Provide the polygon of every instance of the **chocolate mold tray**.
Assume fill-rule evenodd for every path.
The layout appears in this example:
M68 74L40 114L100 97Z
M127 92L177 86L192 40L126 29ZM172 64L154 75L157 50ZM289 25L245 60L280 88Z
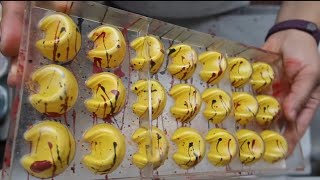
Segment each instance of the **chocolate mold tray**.
M42 54L36 46L37 41L44 38L44 32L39 29L38 24L44 17L55 14L57 9L47 2L28 2L25 11L23 37L20 49L18 75L21 81L16 90L17 94L14 99L9 137L6 147L5 158L1 179L38 179L23 168L21 160L24 156L34 151L35 143L40 143L40 134L30 143L25 140L26 132L47 120L55 122L69 131L69 152L74 151L74 159L67 155L68 162L61 173L51 178L58 179L127 179L154 178L169 179L173 178L190 177L199 179L226 176L230 177L255 174L262 175L282 174L304 170L303 157L299 143L290 156L274 163L268 163L262 158L250 165L244 165L239 157L239 150L246 142L239 141L236 137L236 131L243 129L251 130L259 134L264 130L268 129L282 134L285 128L290 128L294 126L285 126L279 118L266 127L258 125L255 119L244 125L236 122L232 95L237 92L246 92L253 96L255 101L258 95L273 95L278 92L277 86L282 83L281 58L278 54L267 52L235 42L207 34L198 32L171 24L139 15L105 6L92 2L70 2L63 13L69 15L76 25L82 38L81 47L72 61L63 63L50 60ZM60 65L73 74L78 85L78 95L74 105L65 113L59 115L37 111L30 102L30 96L39 91L39 85L32 83L31 78L34 72L46 66L55 64ZM104 118L99 118L95 113L89 112L85 105L85 101L91 98L94 91L86 86L87 79L100 72L109 72L121 79L126 98L120 112ZM93 42L88 36L90 32L102 25L106 25L118 28L122 35L126 44L125 56L123 62L118 66L110 68L103 68L98 60L89 61L88 53L93 47ZM245 58L249 63L251 68L254 62L267 62L272 68L274 72L274 78L271 85L261 91L257 92L250 82L251 76L242 87L235 88L229 78L233 71L228 64L233 58ZM194 120L182 122L176 119L170 109L180 100L174 99L173 87L185 84L192 85L198 93L196 102L202 101L192 114ZM209 104L203 100L204 91L211 88L218 88L223 91L230 100L229 112L223 117L223 121L215 123L206 119L203 113ZM99 153L109 153L116 152L113 157L113 165L119 161L119 166L110 173L106 174L93 174L82 161L83 157L93 151L94 147L107 147L105 151L98 149ZM179 73L169 73L171 67L175 57L171 54L179 53L177 49L172 50L180 44L195 51L189 57L198 59L194 68L194 73L184 80L177 79ZM209 161L208 156L212 146L218 148L219 142L223 142L223 138L216 143L206 141L206 137L209 131L218 128L225 129L228 133L229 144L227 145L228 153L232 152L231 160L222 160L214 165ZM199 60L202 53L214 51L220 53L218 60L226 62L224 72L220 62L220 68L216 74L222 77L211 84L202 80L199 75L206 65ZM161 51L164 61L160 64L158 72L154 73L155 62L153 58L154 48L143 39L142 51L137 51L129 44L138 38L146 36L154 37L153 43L160 42L164 45ZM108 138L97 141L95 146L84 140L85 135L93 125L111 124L117 133L112 134ZM53 175L62 166L63 162L54 162L50 161L40 161L41 168L35 169L38 173L51 168ZM158 98L165 94L166 101L156 118L152 117L155 109L150 108L154 99ZM132 66L132 60L140 53L140 57L152 57L139 71ZM143 94L140 100L147 104L137 105L136 113L132 108L142 94L135 92L135 83L140 80L145 80L143 86L139 86ZM177 157L178 145L181 151L181 156L189 156L189 160L185 163L177 165L172 157ZM111 141L119 142L124 135L125 152L117 151L121 144L113 143L113 146L105 146L101 144ZM154 85L152 80L156 80L165 89L154 96ZM49 156L55 145L48 141L48 147L38 154ZM190 96L184 87L179 87L176 91L181 99ZM255 139L251 142L251 150L255 150L254 145L259 147L259 140ZM134 156L143 163L139 169L136 165L133 161ZM177 129L182 127L187 132L179 138ZM141 133L145 133L143 143L139 134L133 138L139 128ZM157 159L157 152L162 162L153 161L153 158ZM143 159L135 154L141 150ZM137 117L137 111L144 109ZM189 63L181 72L189 68ZM125 154L122 161L120 153ZM105 89L112 82L107 82ZM98 128L91 131L100 132ZM70 137L74 138L74 146ZM193 128L196 132L192 131L187 128ZM58 136L63 136L63 131ZM187 151L182 149L188 147Z

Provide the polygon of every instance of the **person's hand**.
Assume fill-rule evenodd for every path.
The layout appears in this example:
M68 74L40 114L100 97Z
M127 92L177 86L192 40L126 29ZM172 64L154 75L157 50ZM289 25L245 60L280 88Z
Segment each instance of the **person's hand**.
M276 91L280 91L280 93L275 94L282 104L284 115L289 124L295 124L292 122L296 122L296 127L292 126L286 130L284 134L288 141L289 147L289 155L294 149L294 148L306 131L318 108L320 100L320 60L319 51L315 39L310 35L304 32L297 30L287 30L276 33L269 37L263 47L263 49L282 54L283 60L283 66L285 75L282 79ZM289 84L288 88L284 87L285 81Z
M17 63L17 58L19 50L21 37L23 20L24 12L25 2L3 1L2 3L1 1L2 7L2 13L0 35L1 39L0 40L0 49L2 54L10 58L12 62L11 61L11 66L8 77L8 85L13 86L14 86L16 81Z
M21 2L13 1L2 1L2 13L0 33L0 50L2 54L10 58L12 62L11 63L11 67L8 76L7 82L9 86L15 86L17 81L17 57L18 57L21 38L23 22L25 6L26 1L19 1ZM52 6L55 10L63 12L67 12L71 6L71 2L65 1L52 1L47 3Z

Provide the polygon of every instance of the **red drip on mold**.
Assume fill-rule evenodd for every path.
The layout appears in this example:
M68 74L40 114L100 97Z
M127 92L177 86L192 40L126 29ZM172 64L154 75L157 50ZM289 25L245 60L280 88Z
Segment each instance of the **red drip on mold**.
M125 75L126 74L122 71L121 66L120 67L114 70L114 74L118 76L120 78L124 77Z
M35 161L35 162L31 164L30 168L33 172L38 173L40 173L46 170L51 168L52 167L52 163L50 161L44 160L42 161Z

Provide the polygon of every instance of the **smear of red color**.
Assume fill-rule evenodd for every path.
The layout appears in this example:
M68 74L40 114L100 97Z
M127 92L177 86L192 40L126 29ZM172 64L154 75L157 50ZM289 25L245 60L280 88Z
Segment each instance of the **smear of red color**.
M102 59L100 58L98 58L94 57L93 69L93 73L98 73L103 72L103 70L101 66L102 62L101 63Z
M170 89L173 87L174 83L175 80L173 76L171 76L170 87Z
M10 141L8 141L5 148L4 166L2 171L2 176L4 176L5 167L10 167L11 165L11 145ZM16 96L12 104L12 109L11 113L12 121L11 123L13 123L12 127L15 127L16 120L16 116L18 111L20 101L19 96Z
M285 67L288 69L295 68L300 68L302 65L300 61L294 59L288 58L283 62L285 63Z
M128 29L129 28L135 24L140 20L141 20L141 17L139 18L128 25L129 26L124 27L124 30L123 28L122 33L127 33Z
M50 161L44 160L42 161L35 161L35 162L31 164L30 168L33 172L40 173L46 170L51 168L52 167L52 163Z
M93 112L92 116L93 120L93 124L97 123L98 119L96 118L98 118L96 113Z
M48 145L51 150L53 146L51 142L48 142Z
M126 74L122 71L121 66L119 68L115 69L114 74L118 76L120 78L124 77L125 75Z
M20 101L19 96L16 96L16 97L12 105L11 117L14 119L15 122L16 118L16 117Z
M106 116L108 117L103 118L103 121L106 123L113 123L112 118L111 116Z
M63 114L64 120L64 121L68 127L69 125L67 115L67 113L65 113Z
M45 114L49 117L59 117L63 114L61 114L54 112L45 112Z
M277 81L272 84L273 94L274 97L279 97L281 93L283 88L282 87L280 81Z

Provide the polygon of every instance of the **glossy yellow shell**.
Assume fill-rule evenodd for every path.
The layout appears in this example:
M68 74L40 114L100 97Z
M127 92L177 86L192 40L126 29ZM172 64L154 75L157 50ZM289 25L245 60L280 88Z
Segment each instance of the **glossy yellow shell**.
M126 90L120 78L112 73L106 72L101 72L103 73L98 73L91 76L89 78L86 82L86 86L92 90L92 97L84 101L84 103L89 112L95 113L99 118L105 118L112 115L116 114L121 111L126 101Z
M227 63L226 59L221 55L223 54L216 52L212 51L208 51L201 54L200 54L199 58L199 62L201 62L203 66L203 68L200 72L199 74L202 80L210 84L214 84L218 83L223 76L227 68Z
M136 130L132 136L133 141L137 143L139 145L139 149L138 152L133 155L133 163L140 169L144 168L147 164L148 162L153 164L153 168L154 170L160 167L168 157L169 143L167 138L165 134L159 129L153 126L152 129L152 157L146 152L150 151L145 147L150 147L150 135L149 131L145 128L140 128Z
M193 120L198 113L200 111L202 102L201 95L198 89L191 85L185 84L178 84L173 86L171 90L169 91L169 95L175 100L175 104L171 107L170 111L175 118L179 121L184 122L188 122Z
M33 92L29 97L29 101L34 108L41 113L45 114L49 116L59 116L65 113L71 109L77 101L78 95L78 85L77 81L72 73L67 69L61 66L52 64L41 67L31 74L31 81L34 86L31 86L31 91Z
M131 60L131 64L135 70L143 70L146 64L150 62L149 67L151 73L157 73L163 63L164 57L164 47L161 41L157 38L153 36L142 36L144 37L139 37L132 41L130 45L136 52L136 57Z
M172 141L176 144L177 148L177 151L173 154L173 159L178 166L184 169L190 169L190 168L195 166L199 163L200 163L203 158L205 155L205 143L202 137L195 129L187 127L182 127L178 129L177 129L172 136Z
M108 68L114 68L119 66L123 61L125 57L127 46L126 48L126 43L123 35L121 31L115 27L104 25L102 25L93 30L88 34L88 38L94 43L94 47L88 52L87 56L97 67Z
M279 134L279 133L269 130L266 130L261 133L261 136L265 143L265 152L263 158L266 161L270 163L274 163L279 161L280 160L284 159L287 155L288 150L288 146L287 142L284 137Z
M245 129L241 129L236 132L236 136L238 140L240 155L240 162L246 165L251 165L261 159L263 155L265 150L265 146L263 141L261 137L255 132L250 130Z
M269 87L272 82L273 82L274 78L274 72L272 68L269 64L261 62L255 62L257 63L253 63L253 72L252 76L251 81L252 86L255 91L259 92Z
M149 93L148 89L149 85L149 82L145 80L139 80L133 84L131 88L132 91L138 96L138 100L132 105L133 112L139 117L143 116L147 111L148 113L149 101ZM161 115L166 104L167 100L166 90L164 88L157 80L151 80L151 91L152 97L151 95L152 109L152 119L156 119L160 115Z
M265 126L269 126L274 120L280 111L280 105L278 101L274 98L270 96L264 95L258 95L256 98L258 102L259 108L259 110L256 116L256 120L258 123L259 124Z
M36 46L43 56L53 61L58 62L67 62L73 60L79 51L81 47L81 34L78 29L77 25L74 22L68 15L61 13L54 13L56 14L49 15L45 17L39 22L38 26L40 30L44 31L45 34L44 39L39 40L36 42Z
M21 165L27 172L33 176L40 178L51 178L65 171L65 170L74 159L75 151L76 146L74 138L68 129L63 125L57 122L53 121L46 120L34 125L24 133L24 139L32 144L30 154L24 155L20 161Z
M168 66L168 70L172 76L173 75L176 78L182 80L186 80L190 78L193 74L196 68L196 65L198 58L196 51L190 46L185 44L176 44L178 45L173 45L170 49L169 47L168 54L171 59L172 59L172 63Z
M207 120L211 121L216 124L221 122L230 114L231 108L232 99L231 98L227 93L222 90L218 88L207 88L202 94L202 98L203 100L206 104L206 108L203 112L203 113Z
M84 137L83 135L83 140L89 143L90 145L91 152L83 157L82 162L89 170L95 174L108 174L112 172L117 169L123 160L124 156L125 156L126 150L125 138L122 134L119 129L115 128L112 124L104 123L106 124L99 124L95 125L85 132Z
M233 135L232 135L227 131L223 129L218 128L214 128L209 131L206 137L206 141L210 144L210 149L207 155L209 162L215 166L224 166L230 163L235 156L236 156L237 150L237 144L236 140Z
M252 74L252 67L249 61L243 58L235 57L237 58L230 58L228 64L230 72L230 79L232 86L237 87L235 88L240 88L244 86L244 84L248 82Z
M258 111L258 104L256 99L251 95L245 92L235 92L232 94L234 106L235 118L236 122L242 125L245 125L252 120L253 120Z

